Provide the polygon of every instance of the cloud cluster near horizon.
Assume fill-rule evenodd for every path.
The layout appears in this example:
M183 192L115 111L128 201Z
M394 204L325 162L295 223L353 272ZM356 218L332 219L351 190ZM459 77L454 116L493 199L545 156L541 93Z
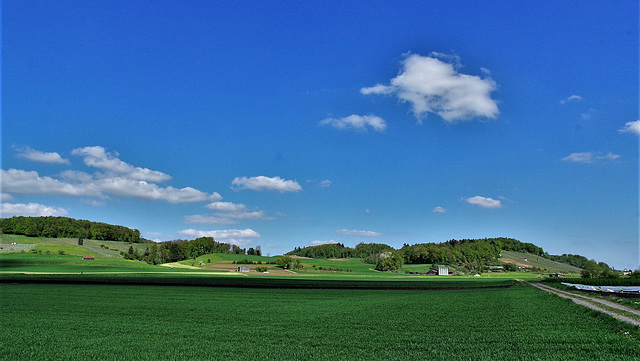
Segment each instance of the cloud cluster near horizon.
M172 204L216 201L222 198L217 192L207 193L191 187L177 188L170 186L161 186L157 184L171 179L169 175L162 172L134 166L119 159L116 154L108 153L103 147L93 146L74 149L70 154L83 158L84 165L101 170L92 174L75 170L67 170L60 173L57 177L41 176L38 172L18 169L0 170L3 198L12 198L11 194L48 195L67 197L80 197L95 198L84 203L89 204L104 205L103 200L113 197L132 198L148 201L164 201ZM23 204L15 204L3 203L3 215L67 215L67 211L61 208L44 206L35 203ZM18 150L18 157L38 162L45 162L55 164L71 164L68 160L64 159L57 153L46 153L27 147Z
M400 101L411 103L413 113L419 123L430 113L435 113L447 122L452 123L479 117L494 118L500 113L496 101L491 98L491 93L497 89L497 84L489 77L484 78L458 72L460 57L433 52L428 56L413 54L406 57L402 64L403 68L399 75L392 79L389 85L377 84L370 87L365 87L360 90L362 94L396 95ZM489 71L483 71L486 75Z

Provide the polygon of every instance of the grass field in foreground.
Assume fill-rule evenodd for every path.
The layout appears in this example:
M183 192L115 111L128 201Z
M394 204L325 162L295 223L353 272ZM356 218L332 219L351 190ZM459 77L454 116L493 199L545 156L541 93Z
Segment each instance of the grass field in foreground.
M640 357L640 346L638 330L526 285L503 289L490 289L435 291L298 289L256 289L151 286L0 284L0 304L3 314L0 320L0 357L7 360L61 360L84 359L119 360L178 360L201 359L238 360L416 360L420 359L481 360L572 360L597 359L636 360Z

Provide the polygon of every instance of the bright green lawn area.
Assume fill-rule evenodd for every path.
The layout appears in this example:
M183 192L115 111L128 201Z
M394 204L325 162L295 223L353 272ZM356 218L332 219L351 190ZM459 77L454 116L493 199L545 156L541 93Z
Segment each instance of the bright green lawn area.
M71 360L75 359L128 360L474 360L635 360L640 358L639 330L564 300L524 284L510 288L442 291L223 288L195 287L33 284L0 284L2 316L0 320L0 357L7 360Z

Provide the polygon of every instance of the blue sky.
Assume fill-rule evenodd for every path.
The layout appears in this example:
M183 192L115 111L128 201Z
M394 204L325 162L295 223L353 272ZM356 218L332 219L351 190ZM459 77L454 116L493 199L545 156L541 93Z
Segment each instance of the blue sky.
M264 253L281 254L295 247L338 241L350 246L377 241L399 247L404 243L441 242L454 238L511 237L539 245L551 254L576 253L622 268L638 268L638 249L638 6L636 1L441 1L291 2L62 1L2 1L2 215L58 215L124 225L139 229L144 237L159 241L210 235L221 241L262 248Z

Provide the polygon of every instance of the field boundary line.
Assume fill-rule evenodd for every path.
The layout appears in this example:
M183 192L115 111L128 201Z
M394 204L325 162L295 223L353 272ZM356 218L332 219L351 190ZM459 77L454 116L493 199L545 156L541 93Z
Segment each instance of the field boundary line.
M562 298L568 299L572 300L576 304L584 306L593 310L607 314L621 321L640 327L640 321L634 318L629 317L615 311L611 310L611 308L632 314L639 318L640 314L640 311L633 309L607 301L582 295L578 295L560 290L549 286L537 283L527 282L530 285L541 290L552 293ZM610 309L603 308L604 307L608 307Z

